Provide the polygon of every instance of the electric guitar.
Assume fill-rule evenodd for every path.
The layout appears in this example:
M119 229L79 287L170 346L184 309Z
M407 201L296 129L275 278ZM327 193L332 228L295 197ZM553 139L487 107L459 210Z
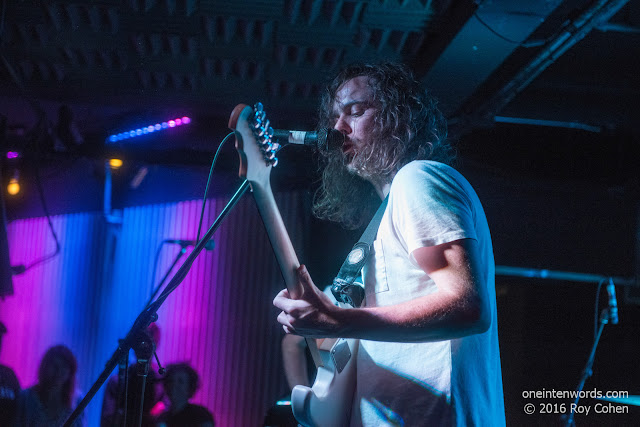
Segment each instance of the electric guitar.
M257 103L254 108L241 104L235 107L229 119L229 128L235 131L236 147L240 157L240 176L246 179L249 183L288 290L292 298L301 298L302 290L298 284L296 271L300 264L294 250L274 199L270 184L270 172L277 164L276 153L280 147L270 139L273 133L261 103ZM298 385L292 391L292 405L293 413L299 423L304 426L335 427L349 425L353 394L355 387L355 369L358 340L340 338L319 340L306 339L317 370L317 376L312 388Z

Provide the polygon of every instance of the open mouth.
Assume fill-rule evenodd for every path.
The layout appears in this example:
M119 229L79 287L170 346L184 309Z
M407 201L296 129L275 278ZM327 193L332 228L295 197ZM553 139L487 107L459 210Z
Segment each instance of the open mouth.
M342 146L342 150L343 154L349 154L349 153L353 154L354 150L354 145L348 142L345 142Z

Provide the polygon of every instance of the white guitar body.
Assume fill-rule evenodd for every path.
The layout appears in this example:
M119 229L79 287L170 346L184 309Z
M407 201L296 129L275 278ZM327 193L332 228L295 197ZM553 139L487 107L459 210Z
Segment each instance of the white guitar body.
M358 339L326 339L319 347L323 365L317 368L317 375L312 388L299 385L292 390L291 400L293 413L297 421L304 426L316 426L320 427L329 426L335 427L349 426L351 409L356 380L356 362L358 346ZM332 344L330 348L324 346Z
M270 143L269 133L269 125L261 106L256 105L256 110L240 103L233 111L229 121L229 127L236 132L236 148L240 156L240 176L246 178L249 182L288 290L292 298L300 298L302 291L297 282L297 269L300 265L274 199L270 185L270 171L275 163L274 159L278 146ZM308 346L317 369L317 375L313 388L296 386L292 393L292 405L294 416L302 426L336 427L349 425L353 394L355 389L355 369L358 345L358 340L338 338L321 340L307 339Z

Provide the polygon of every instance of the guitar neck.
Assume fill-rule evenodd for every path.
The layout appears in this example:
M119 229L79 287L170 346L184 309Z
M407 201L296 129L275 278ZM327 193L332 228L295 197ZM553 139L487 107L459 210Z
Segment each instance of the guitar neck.
M256 182L252 182L251 185L256 203L264 224L287 288L291 297L295 299L299 298L302 294L302 290L297 281L297 270L300 264L296 255L273 195L270 185L261 185ZM316 340L312 338L305 338L308 347L316 368L323 366L323 362L318 347Z
M297 282L297 269L300 265L277 206L270 186L252 182L251 185L256 202L270 241L283 276L287 288L292 298L296 299L301 296L302 291Z
M276 162L272 161L278 146L264 142L265 131L268 136L268 122L265 117L262 105L258 103L255 110L243 104L237 105L231 114L229 121L229 128L234 130L236 137L236 148L240 157L240 176L246 178L250 184L262 219L290 296L294 299L299 299L302 295L302 288L297 279L297 270L300 265L276 204L269 182L271 168ZM306 339L310 351L316 367L324 366L315 339ZM256 139L258 126L260 128L261 144Z

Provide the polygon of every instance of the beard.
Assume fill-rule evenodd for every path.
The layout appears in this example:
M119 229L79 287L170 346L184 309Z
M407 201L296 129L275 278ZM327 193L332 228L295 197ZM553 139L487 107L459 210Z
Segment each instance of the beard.
M373 183L382 183L389 182L396 170L389 167L389 157L396 156L395 149L399 146L392 141L383 141L376 132L374 135L370 136L368 141L358 140L351 140L353 149L347 153L339 152L342 156L342 161L346 171L363 179ZM338 159L333 160L338 164Z
M317 217L338 222L347 228L354 229L362 225L368 220L379 204L380 200L371 182L375 175L370 173L361 151L345 154L339 148L323 153L324 169L322 173L322 184L315 197L313 211Z
M331 152L325 155L325 167L323 173L324 182L330 182L335 184L342 183L348 183L348 187L360 187L362 181L366 181L366 176L361 159L363 158L357 153L344 153L338 149Z

